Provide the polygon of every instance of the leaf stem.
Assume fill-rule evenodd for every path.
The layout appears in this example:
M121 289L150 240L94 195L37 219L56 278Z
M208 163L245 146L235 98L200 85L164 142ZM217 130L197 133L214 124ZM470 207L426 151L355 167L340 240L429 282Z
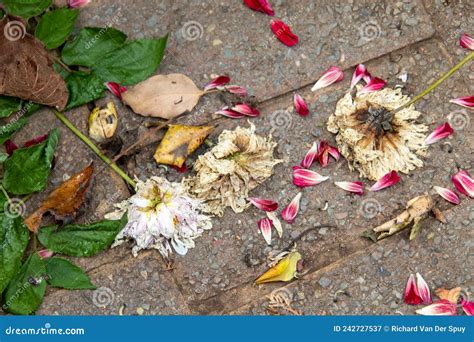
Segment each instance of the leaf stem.
M474 58L474 52L470 52L467 56L447 72L443 75L437 80L423 91L408 102L401 106L391 111L392 114L397 112L415 103L436 88L453 74L465 64L469 61Z
M136 182L131 179L122 169L113 162L103 153L100 150L92 141L75 127L60 111L54 110L56 117L68 128L79 138L100 158L108 165L118 174L130 185L134 188L136 187Z

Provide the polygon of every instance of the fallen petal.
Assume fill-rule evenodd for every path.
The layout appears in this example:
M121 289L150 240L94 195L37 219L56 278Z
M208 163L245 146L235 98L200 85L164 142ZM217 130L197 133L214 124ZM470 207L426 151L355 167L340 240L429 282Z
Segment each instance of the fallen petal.
M461 193L472 198L474 198L474 181L468 172L463 170L460 170L460 171L451 177L452 181L457 190Z
M457 307L456 304L451 303L447 300L441 300L437 302L418 310L415 312L421 315L438 316L443 315L447 315L451 316L456 315L457 311Z
M224 107L224 108L216 112L216 114L219 114L230 118L237 119L245 117L246 115L236 112L232 110L227 107Z
M298 43L299 39L283 21L277 19L273 19L271 23L271 28L276 37L284 44L290 47L295 45Z
M307 116L309 113L309 109L306 103L302 97L298 94L295 94L294 97L294 106L297 113L301 116Z
M248 96L248 92L247 92L246 88L240 86L234 85L230 85L223 88L230 93L236 94L242 97L244 97Z
M90 3L92 1L90 0L68 0L68 6L71 8L80 8L84 7Z
M463 33L460 38L460 45L464 48L471 50L474 50L474 38L471 37L467 34Z
M252 9L252 10L259 11L266 14L270 16L274 16L274 12L272 8L270 3L266 0L244 0L244 4L248 7Z
M336 82L340 81L344 78L344 74L342 70L335 66L331 66L323 75L314 85L311 90L314 91L328 86Z
M370 191L378 191L384 189L393 185L399 182L400 178L397 172L395 171L391 171L385 175L374 184L370 189Z
M372 77L369 82L360 90L359 95L362 94L370 93L382 89L386 85L386 81L376 77Z
M354 89L353 88L362 78L368 74L367 71L366 67L362 64L358 64L357 67L356 67L352 77L350 89Z
M273 225L277 231L278 234L280 238L281 238L283 234L283 230L281 222L278 218L275 212L267 212L267 217L272 221Z
M308 152L306 154L300 165L305 168L310 168L314 160L318 155L318 145L315 141L312 146Z
M5 145L6 153L9 155L13 154L14 151L19 148L12 140L8 139L4 144Z
M278 203L274 201L266 199L259 198L253 197L254 198L249 198L250 203L251 203L256 207L262 210L269 212L277 210L278 206Z
M469 316L473 316L474 314L474 302L470 301L469 301L462 299L461 304L464 312Z
M54 252L51 251L47 249L43 249L39 251L38 250L38 254L42 259L46 259L49 258L54 255Z
M343 189L344 190L355 193L359 195L362 195L364 192L363 182L335 182L335 185Z
M284 281L286 282L292 280L295 276L297 272L298 267L298 263L302 260L301 254L295 251L296 252L291 252L285 257L259 277L255 282L256 284L260 284L269 282Z
M48 138L48 134L44 134L46 135L42 135L30 140L26 141L23 146L24 148L28 147L33 146L40 143L44 141Z
M416 285L415 276L414 274L411 274L407 282L407 283L404 294L404 302L409 305L418 305L422 303L422 299L420 296Z
M225 75L220 75L213 79L204 86L204 91L206 91L214 89L218 87L223 86L229 83L231 78Z
M445 123L437 127L426 139L424 143L428 145L432 144L451 135L454 131L448 122Z
M126 92L126 87L120 85L120 84L113 82L106 82L105 85L109 91L111 91L117 98L122 99L122 93Z
M418 292L422 301L423 304L428 304L432 303L432 299L428 284L426 282L420 273L416 273L417 285Z
M326 167L329 163L329 144L325 141L320 141L319 145L318 146L318 160L320 164L322 167Z
M284 208L281 214L284 221L290 224L293 223L298 213L299 209L300 201L302 194L300 191L294 198L287 207Z
M231 108L231 110L235 112L240 113L246 116L255 117L260 115L260 112L255 108L254 108L247 104L243 103L239 104L238 104Z
M434 186L434 190L443 198L449 202L454 203L452 204L458 205L460 202L460 200L457 194L453 191L449 189L437 186Z
M268 218L263 218L258 221L258 226L264 238L268 245L271 245L271 235L272 221Z
M296 165L293 169L293 184L299 187L307 187L316 185L326 181L330 177L323 176L318 173L314 171L302 168Z
M457 104L464 107L470 108L474 108L474 96L464 96L466 97L461 97L454 99L450 100L451 103Z
M337 161L339 160L341 155L339 151L336 147L330 146L328 144L328 153Z

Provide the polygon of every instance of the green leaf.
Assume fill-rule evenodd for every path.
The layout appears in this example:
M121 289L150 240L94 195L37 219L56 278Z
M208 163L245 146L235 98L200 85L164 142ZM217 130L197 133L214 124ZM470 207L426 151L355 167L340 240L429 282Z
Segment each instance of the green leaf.
M9 139L10 139L13 134L24 126L25 126L27 122L27 118L22 117L18 120L8 123L0 127L0 144L2 144Z
M60 46L66 41L73 29L80 11L66 8L61 8L54 10L48 12L41 17L35 32L36 37L41 40L47 49L54 49Z
M167 36L156 40L149 40L145 39L132 41L127 43L121 48L105 56L97 62L93 69L102 79L108 82L116 82L125 85L133 85L146 79L155 73L163 57L167 40Z
M7 153L1 152L0 153L0 164L4 163L7 160L9 156Z
M111 28L86 27L80 30L77 36L71 41L66 43L62 51L62 59L66 64L90 67L94 66L96 62L109 53L123 46L127 38L125 34L118 30Z
M45 260L48 277L48 282L50 286L68 289L95 289L96 287L92 283L89 277L84 272L82 269L66 259L58 257L52 257Z
M67 106L68 110L75 107L82 105L102 97L104 93L105 87L102 79L101 79L93 73L88 74L81 72L76 72L69 74L66 78L66 82L68 87L69 93L69 102Z
M6 288L12 278L21 266L21 260L29 240L29 233L27 228L24 224L21 216L15 217L3 214L5 203L8 201L2 191L1 196L1 200L0 229L0 294Z
M21 100L17 98L4 96L0 96L0 118L4 118L9 116L13 113L19 110L20 110L21 104Z
M23 265L20 270L10 283L5 293L4 307L10 312L15 314L26 315L30 314L37 310L42 303L46 287L46 269L44 261L36 253L31 255Z
M14 151L11 157L6 160L4 164L4 170L3 186L8 192L17 195L24 195L34 192L41 191L45 189L50 172L54 155L54 151L57 145L59 138L59 129L53 129L49 134L47 139L42 143L25 148L21 148Z
M6 8L8 13L28 19L29 18L40 14L52 4L52 0L3 0L3 4L4 4Z
M77 257L92 256L97 254L111 245L117 235L127 223L127 213L119 220L104 220L88 225L67 225L58 229L57 225L48 226L40 229L38 237L42 245L54 252Z

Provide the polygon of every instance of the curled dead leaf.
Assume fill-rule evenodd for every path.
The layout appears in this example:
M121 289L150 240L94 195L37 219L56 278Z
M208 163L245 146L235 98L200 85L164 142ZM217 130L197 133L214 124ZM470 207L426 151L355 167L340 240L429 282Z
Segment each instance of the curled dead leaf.
M47 212L52 213L56 219L61 220L70 217L74 217L77 211L84 201L86 192L88 188L93 171L92 163L91 165L74 175L68 180L64 182L50 194L37 210L30 215L25 221L25 223L30 231L37 233L39 227L43 216Z
M91 138L99 142L102 142L109 138L113 136L118 126L118 117L117 112L115 106L113 102L107 103L107 107L102 109L98 107L94 108L89 117L89 134Z
M156 151L154 157L157 163L171 165L180 168L182 167L187 157L197 149L204 141L209 134L213 131L214 127L212 126L194 126L174 125L170 125L166 133Z
M205 91L198 88L190 78L182 74L177 74L157 75L149 78L128 89L122 96L123 102L131 107L134 112L145 116L160 117L165 119L169 119L181 114L194 108Z
M302 258L301 254L295 251L291 252L276 264L255 280L255 284L260 284L270 282L276 282L280 281L287 282L293 279L296 275L298 271L298 263Z
M3 51L0 55L0 94L15 97L41 104L57 108L62 111L66 106L68 99L68 92L67 87L63 79L54 71L52 61L47 51L41 42L26 32L26 27L21 18L10 16L6 16L0 22L0 51ZM8 34L10 30L16 34L14 38ZM11 30L13 25L16 25L16 31Z
M449 290L443 288L439 288L435 290L435 294L442 300L447 300L453 304L457 304L460 296L461 294L462 289L461 287L457 287Z

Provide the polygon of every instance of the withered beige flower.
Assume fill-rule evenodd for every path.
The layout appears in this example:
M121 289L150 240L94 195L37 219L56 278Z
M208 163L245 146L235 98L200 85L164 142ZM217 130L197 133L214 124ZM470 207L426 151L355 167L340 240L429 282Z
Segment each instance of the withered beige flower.
M422 167L423 163L420 157L426 154L425 133L428 129L426 125L415 122L422 114L410 106L391 115L390 111L396 109L410 100L408 96L402 94L400 89L393 89L387 88L370 93L360 94L361 86L357 86L357 92L355 97L348 93L338 101L335 113L329 117L327 127L330 132L337 134L336 139L340 152L348 161L351 169L357 169L361 176L375 181L392 170L408 173L418 167Z
M274 166L283 161L273 158L273 151L277 144L271 137L263 137L255 134L255 127L251 122L249 128L238 127L233 131L226 130L221 133L216 144L210 151L199 157L194 166L197 175L186 179L185 183L189 188L189 193L203 201L202 210L221 217L226 206L230 206L237 214L248 207L248 192L262 183L272 175Z

